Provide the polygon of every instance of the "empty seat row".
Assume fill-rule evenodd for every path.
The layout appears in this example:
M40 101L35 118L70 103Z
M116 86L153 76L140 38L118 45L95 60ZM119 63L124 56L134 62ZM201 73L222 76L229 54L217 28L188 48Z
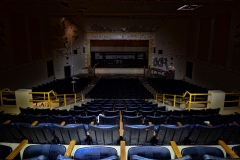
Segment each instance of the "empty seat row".
M157 126L151 125L123 125L123 131L121 130L119 125L93 125L89 124L87 127L83 124L68 124L64 126L58 124L50 123L41 123L35 126L31 126L30 124L22 123L12 123L8 124L1 124L0 127L1 131L0 136L0 141L5 142L18 143L24 139L28 139L30 143L53 143L68 144L72 139L76 140L76 144L86 144L109 145L117 145L121 139L125 140L127 145L168 145L171 140L175 140L177 144L182 145L212 145L217 144L217 140L224 140L228 144L236 144L240 143L240 125L231 124L225 125L224 124L215 126L195 125L184 125L180 126L163 124Z

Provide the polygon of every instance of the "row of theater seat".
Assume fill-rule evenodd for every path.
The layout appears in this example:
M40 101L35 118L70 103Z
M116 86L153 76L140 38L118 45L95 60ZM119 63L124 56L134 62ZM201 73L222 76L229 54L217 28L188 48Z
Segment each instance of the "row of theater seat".
M21 156L19 152L12 151L12 147L4 145L0 145L0 159L10 159L39 160L94 160L127 160L145 160L171 160L169 159L187 160L240 160L240 146L234 146L230 148L226 145L225 145L223 141L219 141L219 143L223 149L218 148L220 147L203 146L185 147L181 150L175 145L174 141L171 141L171 146L174 152L175 152L175 156L172 156L170 152L169 147L153 146L140 146L130 147L126 153L126 149L123 142L121 145L121 152L117 152L116 148L103 146L89 146L78 148L72 153L74 145L74 141L71 141L67 149L62 145L49 144L31 145L27 146L23 151ZM13 155L12 152L15 152L18 155ZM224 149L226 153L225 156Z
M0 134L0 141L14 143L18 143L25 138L29 140L29 143L55 143L68 144L72 138L73 139L76 140L77 144L86 144L109 145L118 145L121 139L125 140L127 145L167 145L172 140L176 141L176 143L182 145L186 144L197 145L212 145L217 144L218 139L224 140L228 144L235 144L240 143L240 125L234 124L209 126L197 124L193 125L186 124L181 126L165 124L157 125L124 125L122 129L120 125L109 125L75 124L67 124L63 126L59 124L53 123L40 123L35 126L31 125L27 123L11 123L7 124L0 124L1 133Z
M65 115L67 116L55 115L50 116L48 115L35 115L29 114L31 115L20 114L16 115L8 114L4 114L0 115L0 122L4 123L5 121L10 120L15 123L23 122L26 123L32 123L37 120L40 123L60 123L64 121L66 124L77 123L90 124L92 121L94 124L111 125L119 125L120 121L120 116L122 116L122 123L129 125L140 125L144 124L147 125L150 123L155 125L164 124L171 124L175 125L179 122L184 125L185 124L204 124L208 123L210 125L217 125L222 124L235 123L240 124L240 115L222 115L218 114L214 115L203 115L181 116L176 116L172 115L168 116L152 116L149 111L144 112L140 111L137 117L135 111L123 111L119 115L119 111L105 111L103 116L101 113L103 112L86 112L87 116L84 111L79 114Z

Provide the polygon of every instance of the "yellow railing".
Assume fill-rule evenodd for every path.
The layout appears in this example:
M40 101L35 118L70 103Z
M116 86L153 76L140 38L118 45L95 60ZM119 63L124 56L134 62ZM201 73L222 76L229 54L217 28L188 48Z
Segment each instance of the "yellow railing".
M6 88L2 90L0 90L0 94L1 106L2 108L4 105L3 100L12 101L16 101L15 97L14 99L6 98L8 97L3 97L3 93L6 93L15 94L15 91L11 91L10 89Z
M47 102L49 108L51 108L51 103L52 99L51 101L51 96L50 96L52 93L55 98L54 102L55 101L57 101L57 93L52 90L48 92L29 92L29 94L36 95L43 95L38 98L44 98L42 100L40 99L41 100L31 99L30 102L36 102L34 103L41 102Z
M210 96L210 93L191 93L187 91L182 95L166 94L156 94L155 96L155 100L158 101L160 100L164 105L166 101L167 100L174 103L173 104L173 107L176 107L176 104L188 104L188 110L192 109L191 108L191 104L197 104L212 103L209 101L207 101L207 97L204 96Z
M34 94L43 95L38 98L43 98L43 100L39 100L33 99L29 101L32 102L36 102L34 103L41 102L47 102L49 108L51 108L51 102L63 102L64 106L66 106L68 101L73 100L74 103L78 102L77 101L77 93L71 94L58 94L52 90L48 92L29 92L29 94ZM81 94L80 92L81 101L84 101L84 94ZM52 94L53 94L53 95L55 99L56 100L52 100L50 95Z
M226 96L230 95L234 96L238 96L238 99L232 100L225 100L225 103L238 103L238 108L240 108L240 92L235 90L230 93L225 93L225 99L226 97Z

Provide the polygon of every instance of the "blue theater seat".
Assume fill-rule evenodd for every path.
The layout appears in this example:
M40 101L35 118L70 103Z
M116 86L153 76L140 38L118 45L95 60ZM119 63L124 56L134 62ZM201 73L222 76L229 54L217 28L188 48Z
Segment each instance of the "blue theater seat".
M23 140L23 136L22 133L17 124L13 123L5 124L0 123L0 141L3 142L15 143L19 143Z
M167 116L151 116L147 115L145 118L145 124L148 125L149 123L150 122L155 125L165 124L167 120Z
M118 116L104 116L100 115L99 118L99 124L102 125L119 125L120 117Z
M189 124L190 118L190 116L189 115L185 116L180 116L170 115L167 122L169 124L177 125L177 122L180 122L183 126L185 124Z
M184 148L181 150L182 156L191 155L193 159L193 160L197 160L201 159L201 157L205 154L207 154L213 156L224 158L224 154L222 150L218 148L214 147L198 146L194 147L190 147Z
M239 144L240 142L240 125L236 124L229 123L224 130L223 133L220 138L222 140L226 142L224 143L231 144Z
M240 145L232 147L232 149L240 158Z
M146 126L147 125L124 125L123 139L125 140L127 145L151 145L154 133L154 125L150 125Z
M12 148L9 146L4 145L0 145L0 159L6 159L7 156L12 152ZM14 158L17 159L22 159L20 157L20 153Z
M205 154L200 158L203 160L240 160L240 158L224 158L210 155L206 154Z
M52 123L52 119L51 116L47 115L31 115L31 114L27 117L29 117L31 123L35 122L33 121L38 121L38 123Z
M123 114L122 118L123 124L126 125L141 125L142 123L143 117L141 116L124 116Z
M100 146L95 146L93 147L86 147L77 149L74 154L74 160L119 160L119 155L118 157L117 150L115 148Z
M25 148L24 152L23 153L23 159L30 160L38 160L38 159L42 160L44 158L45 158L44 160L56 160L59 155L64 155L66 151L66 150L65 146L52 144L43 144L39 145L31 145Z
M58 125L59 124L54 124L54 129L55 137L60 144L69 144L71 140L75 140L77 145L82 145L87 143L85 142L87 134L85 128L83 124L68 124L64 126Z
M55 123L60 124L64 121L66 124L70 124L75 123L73 116L69 115L61 116L53 115L52 118L52 122Z
M189 124L181 126L172 125L162 124L161 124L156 131L156 137L158 146L159 145L169 145L172 140L176 142L176 143L180 145L185 143L185 141L191 130L191 126Z
M117 145L118 143L120 134L119 133L119 125L91 125L90 123L89 128L89 134L92 139L92 144L99 145Z

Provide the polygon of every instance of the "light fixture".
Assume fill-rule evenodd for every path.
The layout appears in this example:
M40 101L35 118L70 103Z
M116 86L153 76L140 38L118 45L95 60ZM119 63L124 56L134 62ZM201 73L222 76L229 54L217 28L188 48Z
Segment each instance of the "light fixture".
M184 5L179 8L176 10L194 10L202 6L203 5Z

